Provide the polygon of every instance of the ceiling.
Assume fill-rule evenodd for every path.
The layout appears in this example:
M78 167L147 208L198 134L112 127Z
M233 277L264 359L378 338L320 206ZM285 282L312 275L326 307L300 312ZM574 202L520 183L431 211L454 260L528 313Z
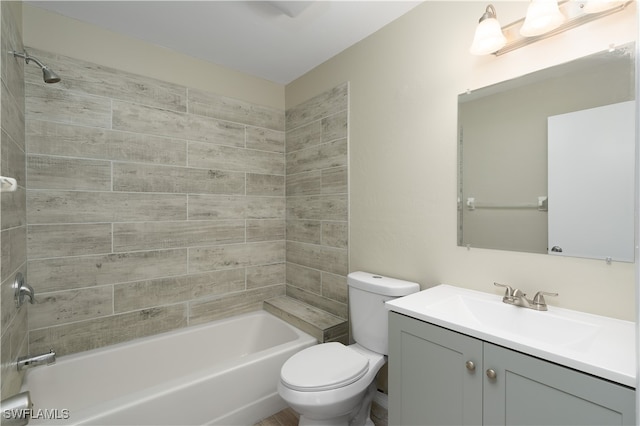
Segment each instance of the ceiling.
M285 85L396 19L418 5L421 1L380 0L372 1L314 1L308 0L286 1L85 1L26 1L26 3L122 34L277 83Z

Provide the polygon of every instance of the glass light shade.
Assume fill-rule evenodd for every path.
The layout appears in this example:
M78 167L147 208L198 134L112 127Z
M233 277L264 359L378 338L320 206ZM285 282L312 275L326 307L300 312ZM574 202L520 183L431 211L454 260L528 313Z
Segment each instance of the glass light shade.
M493 53L504 47L506 43L506 39L503 33L500 25L497 19L493 18L489 18L483 20L478 24L472 44L469 50L472 55L485 55Z
M560 11L556 0L532 0L528 8L525 20L520 30L520 35L527 37L537 36L550 31L558 27L565 21L565 17Z
M584 3L583 11L590 14L593 13L598 13L603 12L610 9L621 6L625 3L625 1L615 0L589 0Z

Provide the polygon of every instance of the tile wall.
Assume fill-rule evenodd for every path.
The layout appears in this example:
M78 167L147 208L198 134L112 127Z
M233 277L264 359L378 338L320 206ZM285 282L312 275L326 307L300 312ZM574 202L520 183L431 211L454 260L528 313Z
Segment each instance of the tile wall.
M27 200L27 243L29 282L37 291L39 303L29 310L30 352L37 353L54 347L60 355L82 351L261 308L262 301L285 293L285 112L264 107L32 49L33 53L63 78L57 85L44 85L37 67L25 70L26 88Z
M343 318L348 318L348 295L346 279L349 270L348 259L348 122L349 87L347 82L286 111L286 194L287 198L286 219L287 240L286 245L286 295L300 300Z
M0 345L1 375L1 399L19 392L22 379L15 366L15 359L27 354L27 312L29 308L25 305L18 309L14 301L12 285L17 271L26 274L26 216L24 106L24 84L23 75L24 61L8 55L8 51L23 51L20 21L22 20L20 3L1 1L0 6L1 31L0 82L1 119L0 128L0 175L17 179L18 187L15 192L2 192L0 199L0 259L1 299L0 314L1 340Z

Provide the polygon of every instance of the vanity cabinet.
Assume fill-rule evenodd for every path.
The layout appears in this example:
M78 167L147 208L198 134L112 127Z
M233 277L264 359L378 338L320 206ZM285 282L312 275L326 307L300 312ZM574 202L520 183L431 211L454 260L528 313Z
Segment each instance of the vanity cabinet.
M635 390L609 381L412 318L390 311L389 337L389 425L396 425L635 425Z

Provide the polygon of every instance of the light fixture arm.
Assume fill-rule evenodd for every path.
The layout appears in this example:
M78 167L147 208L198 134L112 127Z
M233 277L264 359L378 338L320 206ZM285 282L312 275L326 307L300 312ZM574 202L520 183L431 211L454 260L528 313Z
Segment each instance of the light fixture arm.
M491 19L492 18L496 19L497 18L497 14L495 9L493 5L489 4L486 8L485 12L480 18L478 22L479 23L487 19Z

